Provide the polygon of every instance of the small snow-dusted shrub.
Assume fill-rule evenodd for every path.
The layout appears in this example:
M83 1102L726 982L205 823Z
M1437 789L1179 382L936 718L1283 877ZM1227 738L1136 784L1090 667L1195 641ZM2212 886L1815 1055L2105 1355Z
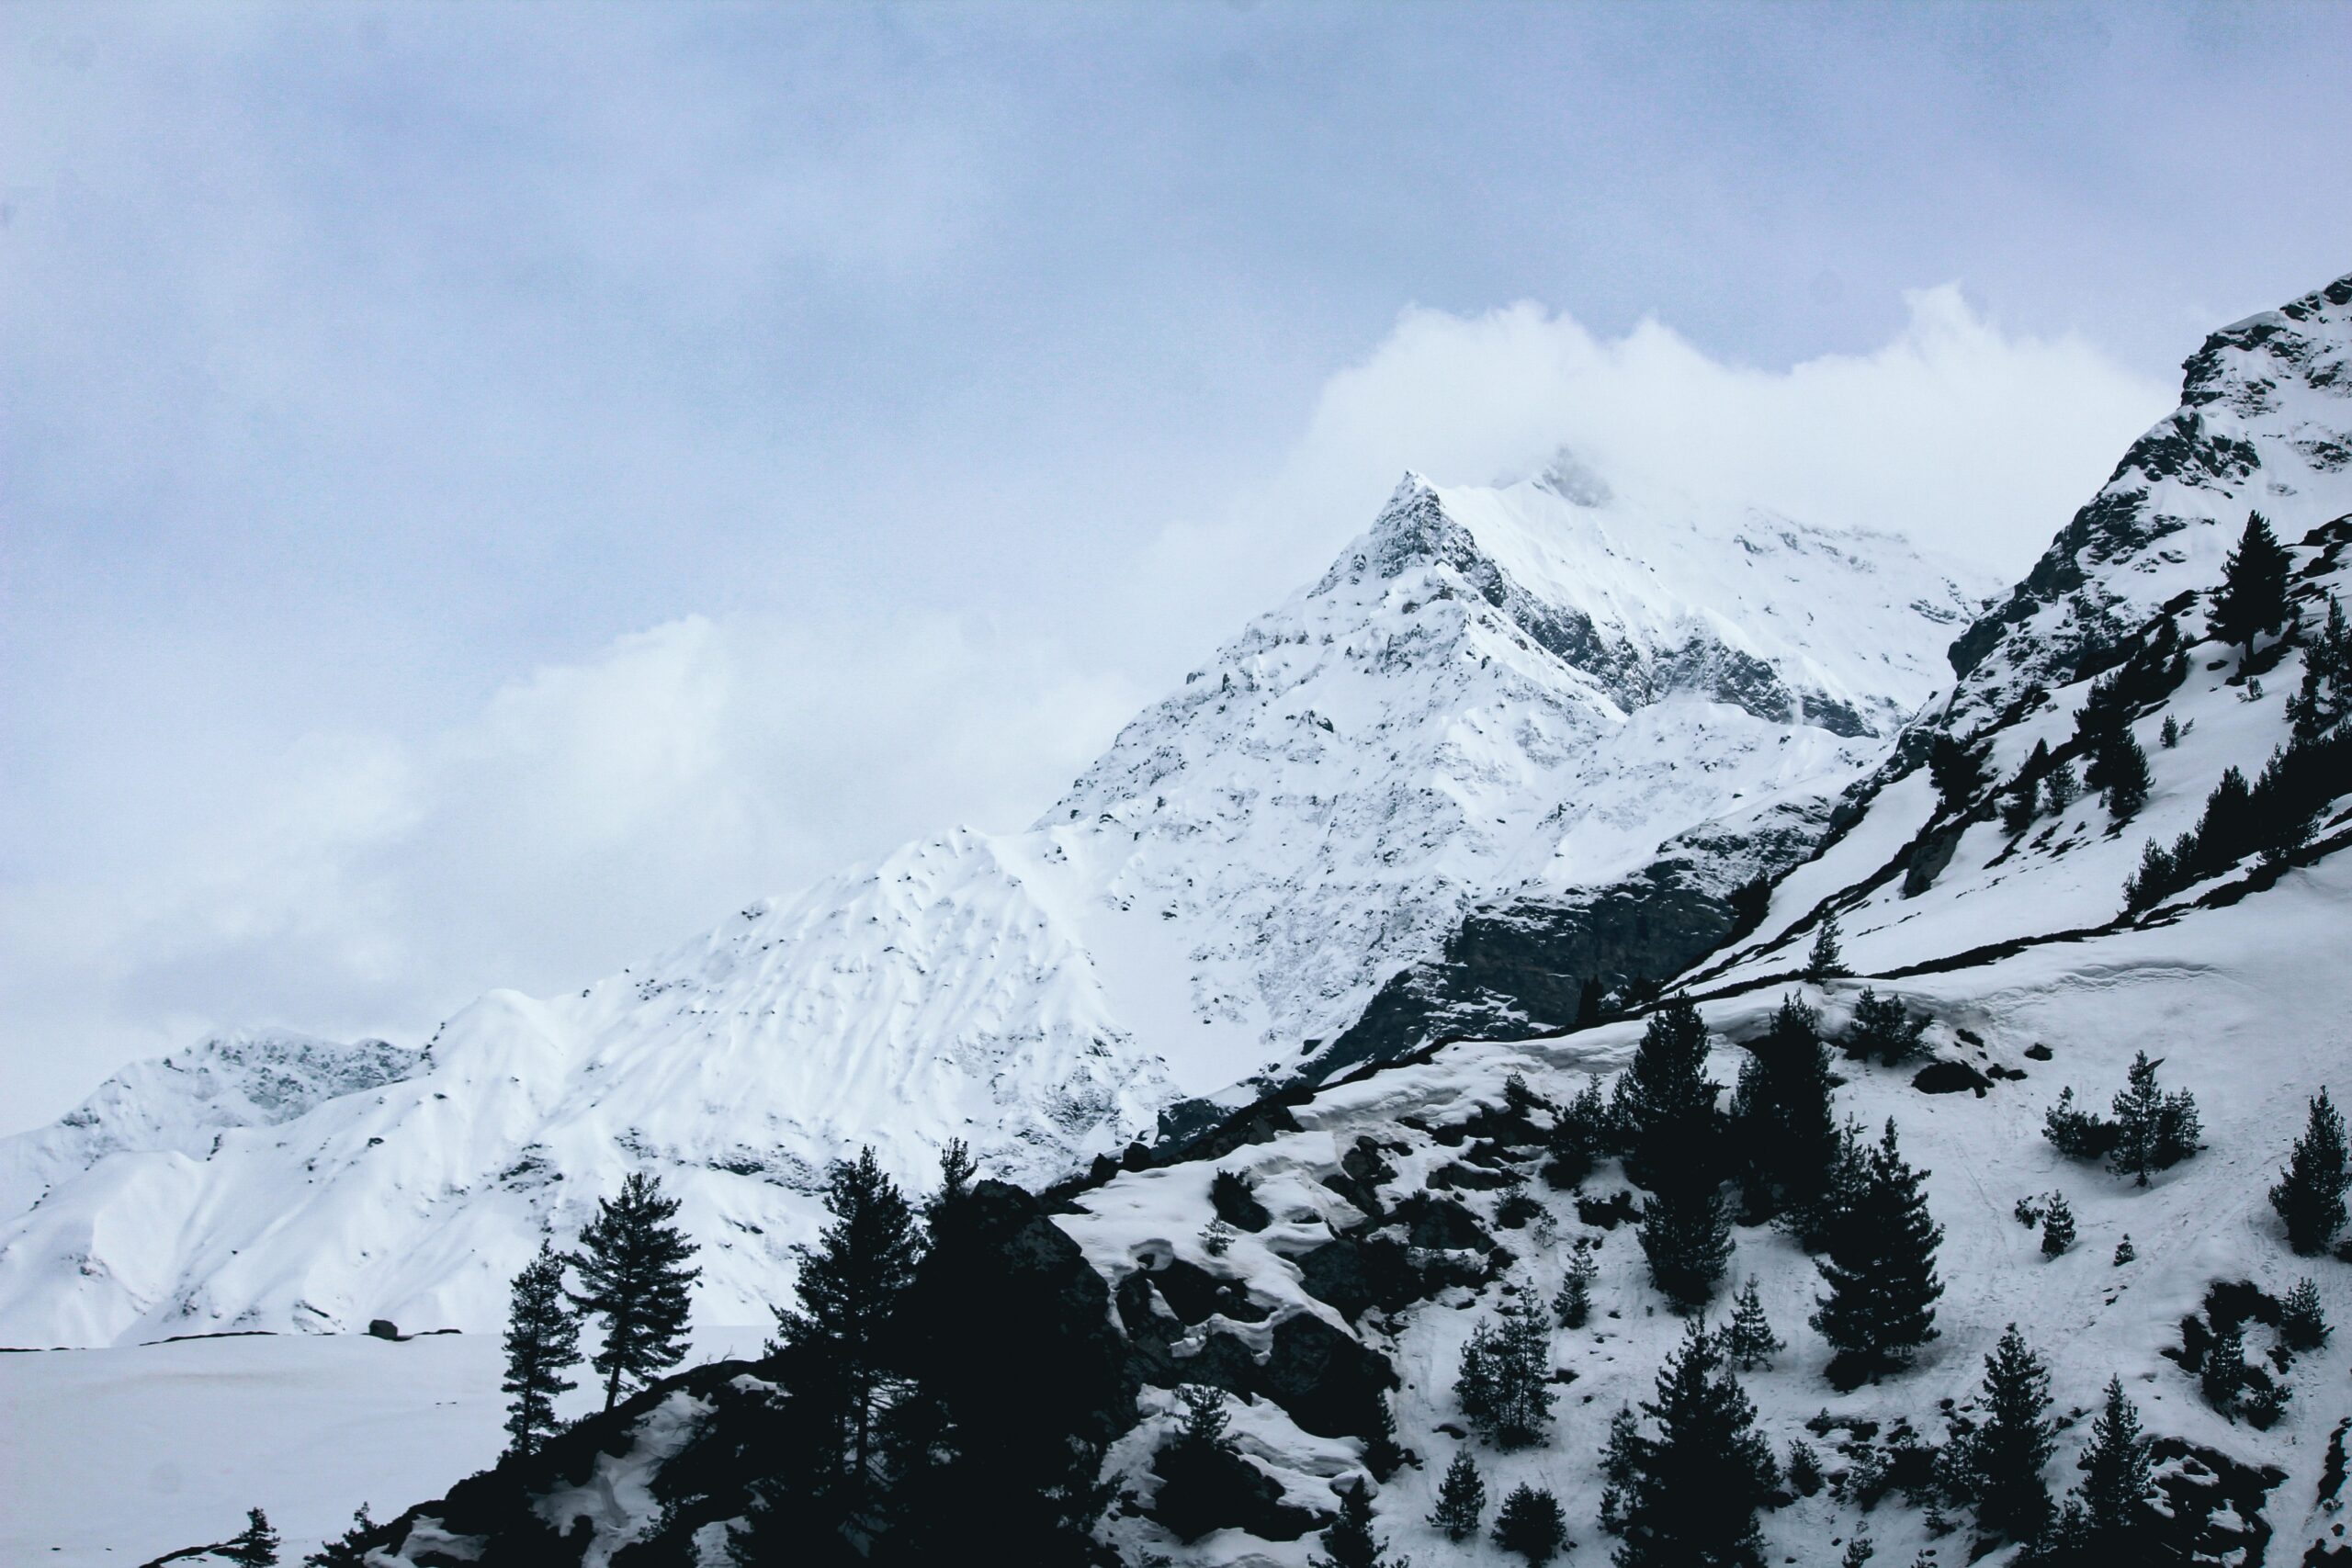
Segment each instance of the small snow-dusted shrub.
M2113 1148L2117 1131L2105 1119L2077 1105L2073 1089L2067 1087L2045 1114L2044 1137L2067 1158L2086 1161L2102 1158Z
M1563 1326L1576 1328L1583 1326L1590 1315L1590 1284L1599 1272L1596 1240L1589 1236L1578 1236L1573 1245L1561 1286L1554 1300L1554 1308Z
M1881 998L1867 986L1856 1002L1850 1025L1839 1042L1846 1055L1858 1060L1873 1059L1892 1068L1924 1051L1923 1036L1931 1020L1926 1013L1908 1013L1898 997Z
M2045 1258L2056 1258L2070 1250L2076 1237L2076 1224L2070 1206L2062 1194L2052 1193L2048 1199L2043 1219L2041 1249Z
M1800 1495L1809 1497L1817 1494L1824 1486L1824 1478L1816 1451L1801 1438L1791 1442L1784 1472L1791 1487Z
M2325 1344L2332 1331L2324 1316L2314 1280L2307 1277L2301 1280L2282 1303L2278 1329L2281 1340L2290 1349L2301 1352L2314 1350Z
M1572 1545L1568 1539L1564 1512L1554 1494L1521 1483L1507 1495L1498 1513L1492 1538L1498 1548L1523 1555L1533 1568L1540 1568Z
M1457 1544L1476 1535L1487 1498L1484 1482L1469 1451L1458 1450L1442 1482L1436 1504L1427 1521Z

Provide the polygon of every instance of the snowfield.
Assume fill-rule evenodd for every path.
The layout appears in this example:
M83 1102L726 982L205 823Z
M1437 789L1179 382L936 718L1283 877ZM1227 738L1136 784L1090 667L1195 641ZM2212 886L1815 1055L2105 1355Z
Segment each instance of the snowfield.
M0 1562L124 1568L180 1547L226 1539L243 1526L247 1507L264 1506L285 1540L287 1562L342 1532L363 1503L380 1519L492 1461L504 1442L498 1343L493 1336L427 1335L397 1344L366 1336L254 1336L107 1348L0 1355ZM699 1329L694 1337L695 1359L755 1354L768 1326ZM566 1397L566 1414L591 1412L597 1401L584 1391Z

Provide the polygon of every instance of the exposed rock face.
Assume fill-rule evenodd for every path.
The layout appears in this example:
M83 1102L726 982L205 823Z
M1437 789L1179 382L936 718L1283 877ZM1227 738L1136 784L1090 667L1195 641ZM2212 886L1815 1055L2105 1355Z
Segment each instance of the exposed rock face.
M1392 975L1354 1025L1310 1060L1309 1071L1320 1077L1455 1035L1499 1036L1557 1031L1572 1025L1586 985L1604 989L1635 979L1665 980L1721 945L1735 931L1738 918L1731 895L1753 876L1770 878L1805 858L1827 829L1835 802L1819 796L1785 802L1747 818L1711 823L1679 836L1636 874L1600 886L1469 912L1434 959Z

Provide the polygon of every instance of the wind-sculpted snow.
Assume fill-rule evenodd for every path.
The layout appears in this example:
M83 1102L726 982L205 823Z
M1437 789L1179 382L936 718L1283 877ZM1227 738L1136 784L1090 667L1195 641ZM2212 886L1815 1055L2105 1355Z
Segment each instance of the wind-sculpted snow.
M494 992L451 1019L417 1071L204 1145L132 1140L0 1230L0 1344L94 1343L229 1327L487 1326L503 1311L505 1281L544 1233L565 1240L630 1168L662 1175L703 1250L698 1312L717 1322L758 1321L790 1291L792 1244L810 1236L823 1165L869 1142L901 1178L922 1180L945 1139L967 1138L990 1173L1039 1183L1126 1145L1179 1100L1245 1099L1350 1027L1389 976L1437 953L1467 910L1626 877L1694 826L1831 795L1879 761L1883 740L1942 679L1939 649L1979 600L1893 536L1826 532L1758 513L1716 517L1630 481L1609 487L1565 462L1544 478L1498 490L1440 490L1413 476L1324 578L1249 627L1127 730L1031 830L1003 835L956 829L737 917L653 964L544 1001Z

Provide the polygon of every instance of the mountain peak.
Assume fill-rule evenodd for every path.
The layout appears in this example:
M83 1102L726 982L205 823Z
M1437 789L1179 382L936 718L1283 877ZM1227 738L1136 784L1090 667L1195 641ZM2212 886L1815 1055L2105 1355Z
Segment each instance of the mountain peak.
M2159 604L2219 581L2222 559L2250 512L2263 512L2282 539L2298 537L2335 516L2341 501L2337 479L2352 462L2352 275L2213 333L2185 361L2181 404L2132 445L2103 489L2079 511L2000 607L1971 626L1951 645L1951 667L1962 679L1962 705L1996 711L2033 682L2058 683L2136 629Z
M1633 876L1680 835L1782 799L1832 795L1877 761L1880 741L1941 679L1935 652L1970 599L1896 537L1825 531L1752 510L1706 513L1674 497L1611 485L1567 458L1512 486L1448 488L1411 472L1329 572L1231 638L1176 691L1141 714L1028 831L944 833L730 919L653 963L547 1000L494 992L456 1015L420 1070L225 1145L68 1182L0 1234L0 1342L88 1342L210 1327L494 1322L506 1279L547 1234L567 1237L629 1168L662 1173L705 1251L700 1309L721 1321L752 1321L789 1291L792 1245L814 1235L823 1162L867 1144L900 1180L926 1181L938 1145L961 1136L993 1175L1045 1181L1149 1133L1162 1111L1287 1081L1358 1021L1389 978L1437 953L1471 908ZM365 1253L344 1242L353 1213L384 1217Z

